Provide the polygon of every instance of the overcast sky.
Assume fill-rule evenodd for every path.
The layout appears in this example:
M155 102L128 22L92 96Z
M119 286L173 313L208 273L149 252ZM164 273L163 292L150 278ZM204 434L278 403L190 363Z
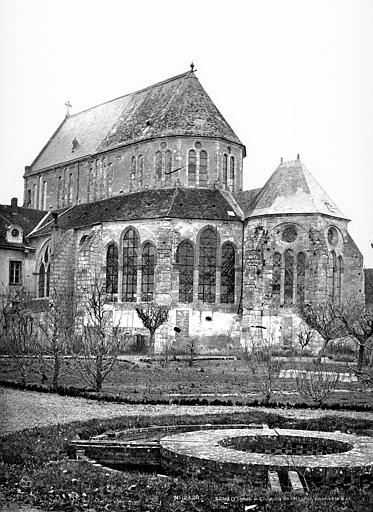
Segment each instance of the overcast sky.
M373 0L273 0L187 1L45 0L0 0L0 120L1 172L0 203L9 204L11 196L23 200L23 168L32 162L64 117L66 100L71 101L73 113L152 84L188 70L191 61L195 62L198 78L247 149L244 170L244 188L256 188L264 185L282 157L293 160L299 152L302 160L345 215L352 219L349 230L365 256L365 266L373 267L373 172Z

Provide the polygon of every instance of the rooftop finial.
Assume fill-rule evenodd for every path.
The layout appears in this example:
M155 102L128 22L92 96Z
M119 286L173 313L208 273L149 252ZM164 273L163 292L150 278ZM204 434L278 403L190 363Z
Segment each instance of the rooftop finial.
M300 160L300 155L298 152L297 156L297 160Z
M66 116L65 116L66 118L70 116L70 111L72 107L72 106L69 100L65 103L66 109Z
M193 62L192 61L190 65L191 71L192 72L194 72L194 67L195 67Z
M282 165L283 161L283 157L281 157L280 162Z

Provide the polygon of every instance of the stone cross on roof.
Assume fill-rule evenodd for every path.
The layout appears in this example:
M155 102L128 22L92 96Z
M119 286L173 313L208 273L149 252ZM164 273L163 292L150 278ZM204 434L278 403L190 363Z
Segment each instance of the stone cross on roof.
M69 117L70 115L70 111L72 107L72 106L69 100L68 101L64 103L66 104L65 105L67 110L66 111L66 117Z

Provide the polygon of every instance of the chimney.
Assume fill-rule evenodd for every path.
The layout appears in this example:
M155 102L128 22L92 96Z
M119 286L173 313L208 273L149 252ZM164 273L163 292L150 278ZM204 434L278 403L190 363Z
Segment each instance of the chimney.
M18 206L17 202L18 202L16 197L11 199L11 212L14 214L18 214Z
M52 211L52 213L53 223L54 227L58 227L58 212L54 211Z

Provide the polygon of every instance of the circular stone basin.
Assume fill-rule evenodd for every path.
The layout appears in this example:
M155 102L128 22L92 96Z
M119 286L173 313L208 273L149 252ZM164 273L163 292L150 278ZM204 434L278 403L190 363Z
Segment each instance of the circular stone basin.
M259 436L240 436L223 439L217 443L223 447L245 452L278 455L323 455L341 453L346 452L352 449L353 445L349 443L328 439L321 437L310 437L282 435L261 435Z
M249 481L256 485L266 485L269 471L282 471L297 470L313 479L330 477L337 485L344 485L346 481L354 485L359 485L361 476L373 474L373 438L363 437L335 432L323 432L282 429L246 429L209 430L179 433L165 437L160 440L162 465L171 470L185 473L228 478L237 477L245 481Z

